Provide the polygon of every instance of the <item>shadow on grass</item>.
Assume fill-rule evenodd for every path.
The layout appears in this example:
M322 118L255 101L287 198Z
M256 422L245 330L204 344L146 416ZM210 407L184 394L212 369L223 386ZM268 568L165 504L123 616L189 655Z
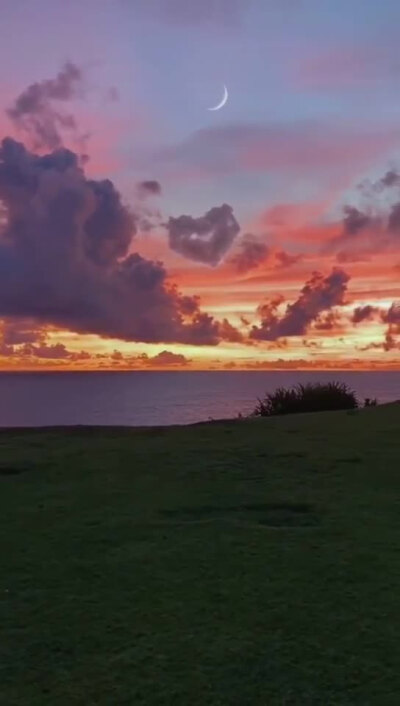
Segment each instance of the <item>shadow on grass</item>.
M30 470L28 466L24 466L20 465L22 466L0 466L0 476L15 476L21 474Z
M162 510L160 514L173 521L178 521L186 523L223 519L247 520L262 525L274 527L300 527L317 525L319 520L314 507L306 503L255 503L253 504L243 504L231 506L200 506L188 508L180 508L168 510Z

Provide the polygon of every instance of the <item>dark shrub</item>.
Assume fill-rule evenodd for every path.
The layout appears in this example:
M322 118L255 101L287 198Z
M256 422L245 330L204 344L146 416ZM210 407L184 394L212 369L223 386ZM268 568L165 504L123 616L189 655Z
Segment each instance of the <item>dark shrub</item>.
M364 403L364 407L375 406L377 406L377 399L375 398L371 399L369 398L365 398Z
M358 403L354 392L343 383L333 382L324 384L320 383L315 384L311 383L304 385L300 384L290 388L279 388L273 393L268 393L263 399L259 399L256 407L253 413L256 416L270 416L297 413L334 410L347 409L354 409L358 407Z

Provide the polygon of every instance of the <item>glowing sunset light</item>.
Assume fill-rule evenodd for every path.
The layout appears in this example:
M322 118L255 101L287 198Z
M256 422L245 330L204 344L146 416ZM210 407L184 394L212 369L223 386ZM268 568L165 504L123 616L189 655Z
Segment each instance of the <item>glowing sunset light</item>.
M292 367L396 368L400 360L400 183L398 101L393 70L399 48L390 31L400 18L396 4L383 8L373 37L353 10L340 0L335 17L310 0L311 13L290 2L291 23L284 22L278 11L265 14L264 2L226 4L209 25L206 8L198 13L190 0L168 17L155 2L146 10L133 10L129 3L106 3L93 26L91 6L59 6L55 17L50 0L38 0L44 14L33 12L28 23L10 2L2 11L9 29L1 45L0 160L0 369L42 369L233 369ZM44 18L49 12L59 41L50 43ZM224 92L204 104L204 96L220 86ZM14 50L14 36L21 37L19 53ZM348 36L353 28L356 39L349 49ZM373 12L373 2L366 2L364 13ZM385 55L376 67L370 57ZM311 38L305 47L298 36ZM320 39L329 33L329 47Z

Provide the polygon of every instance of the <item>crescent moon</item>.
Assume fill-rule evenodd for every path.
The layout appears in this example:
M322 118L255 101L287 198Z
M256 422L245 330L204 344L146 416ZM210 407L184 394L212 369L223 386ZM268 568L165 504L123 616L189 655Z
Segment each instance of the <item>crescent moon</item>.
M207 109L210 111L216 111L221 109L226 103L229 95L228 92L226 85L223 86L224 90L224 94L222 100L215 106Z

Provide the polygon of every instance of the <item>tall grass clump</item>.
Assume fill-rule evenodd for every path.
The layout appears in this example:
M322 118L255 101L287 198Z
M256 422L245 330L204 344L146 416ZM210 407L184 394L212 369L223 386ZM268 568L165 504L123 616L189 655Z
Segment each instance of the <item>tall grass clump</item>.
M337 382L317 383L299 384L290 388L280 387L272 393L267 393L263 399L258 398L258 403L253 413L254 416L270 416L309 412L349 409L354 409L358 407L356 395L346 384Z

